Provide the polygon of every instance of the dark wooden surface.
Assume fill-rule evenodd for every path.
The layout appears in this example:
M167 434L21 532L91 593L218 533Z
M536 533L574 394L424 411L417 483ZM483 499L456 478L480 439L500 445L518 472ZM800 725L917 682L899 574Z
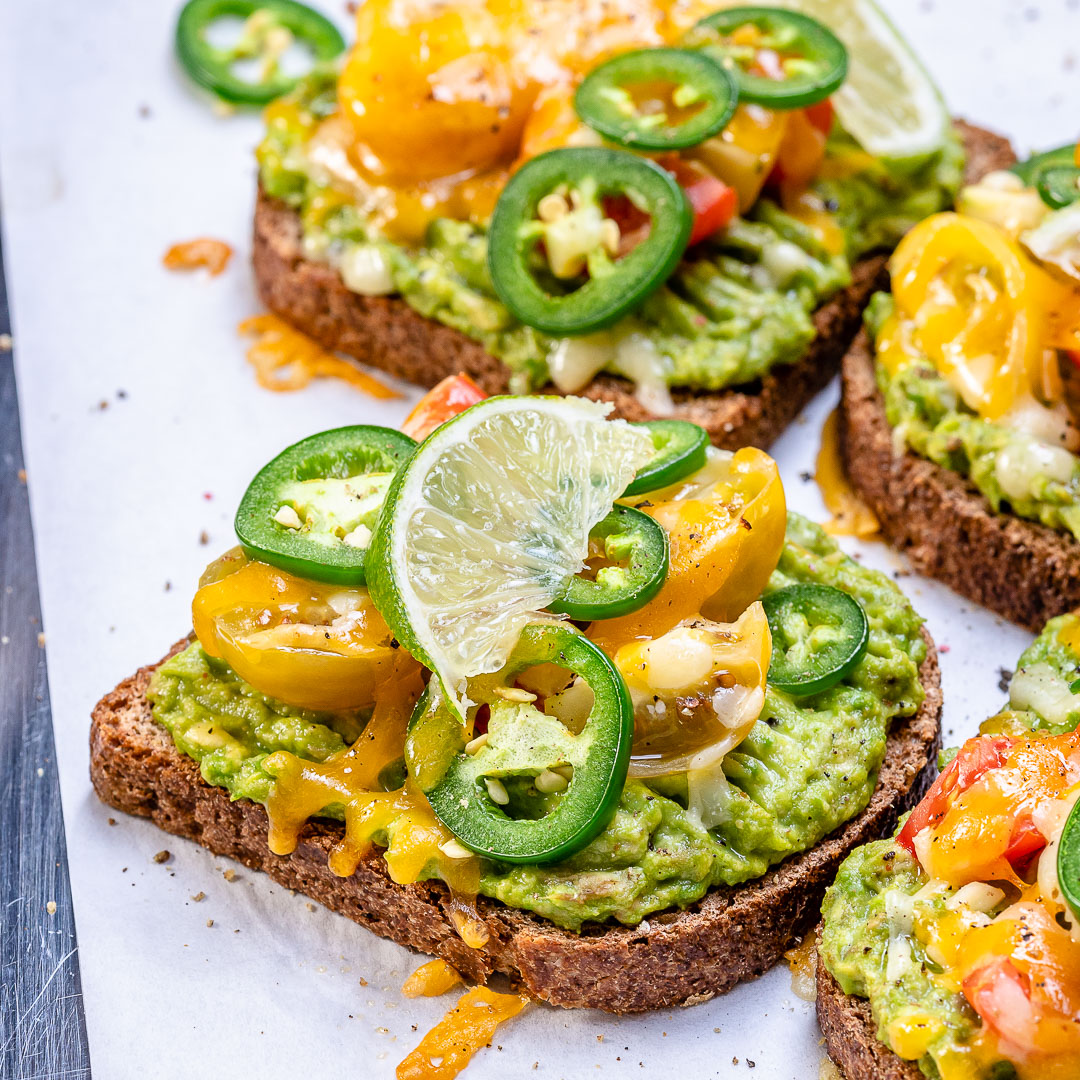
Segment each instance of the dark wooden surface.
M0 1079L9 1080L87 1080L91 1076L53 735L42 627L33 540L23 462L12 352L0 349ZM11 333L0 249L0 333Z

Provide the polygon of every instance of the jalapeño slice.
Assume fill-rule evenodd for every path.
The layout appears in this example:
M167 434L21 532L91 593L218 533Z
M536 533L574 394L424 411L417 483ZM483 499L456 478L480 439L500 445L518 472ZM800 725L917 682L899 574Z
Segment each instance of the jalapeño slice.
M688 33L684 44L702 50L730 70L738 87L740 100L782 110L808 106L826 98L840 87L847 75L848 57L846 48L831 30L807 15L786 9L761 6L743 6L717 11L698 22Z
M331 60L345 50L345 42L335 25L318 12L294 0L190 0L180 11L175 34L175 48L181 64L193 80L226 102L241 105L265 105L292 89L299 79L283 73L279 66L280 54L295 40L307 46L315 62ZM247 20L240 40L230 48L217 48L209 41L207 33L211 24L225 17L237 17ZM261 78L249 82L234 71L235 63L247 60L262 61Z
M1071 810L1060 838L1057 859L1057 870L1059 886L1075 918L1080 920L1080 801Z
M1036 188L1040 176L1045 170L1061 166L1075 165L1076 143L1070 143L1035 155L1010 167L1011 171L1021 178L1025 185Z
M609 564L600 568L593 579L578 575L572 578L567 593L549 606L549 610L566 615L575 621L588 622L622 616L639 609L655 596L667 576L669 557L667 537L663 528L649 516L631 507L618 506L590 531L590 541Z
M624 498L664 488L694 473L704 466L709 442L708 434L698 425L689 421L670 419L638 422L634 425L649 430L655 450L654 456L637 474L624 493Z
M1080 199L1080 168L1075 165L1057 165L1043 169L1039 174L1036 183L1036 189L1043 202L1054 209L1061 209Z
M374 425L357 425L330 430L307 438L287 448L256 475L241 500L234 523L237 535L248 556L305 578L346 586L364 585L366 551L386 490L397 468L411 455L417 443L399 431Z
M469 741L461 724L430 685L414 711L405 743L409 770L437 816L462 843L477 853L503 862L537 864L565 859L589 843L607 824L615 810L626 779L633 735L633 708L624 680L604 651L568 625L546 624L525 627L506 667L499 674L470 681L469 694L481 705L488 704L492 709L483 745ZM583 678L593 692L593 705L577 735L555 718L537 710L511 706L498 692L528 667L553 664Z
M602 148L562 148L536 156L515 173L501 193L492 218L489 235L489 268L497 292L516 319L543 332L559 336L582 334L607 327L636 306L665 281L679 261L690 236L693 215L683 189L669 173L652 162L625 151ZM604 199L624 197L651 219L648 235L629 252L620 253L618 225L604 214Z
M723 130L734 112L739 92L731 73L705 53L676 48L650 48L621 54L596 67L583 81L575 94L575 108L582 121L611 141L630 148L655 151L676 150L695 146Z
M788 586L766 596L762 600L772 636L772 653L767 681L776 688L796 696L806 696L826 690L838 683L855 668L865 654L868 646L869 628L864 610L853 597L839 589L829 586L808 583Z

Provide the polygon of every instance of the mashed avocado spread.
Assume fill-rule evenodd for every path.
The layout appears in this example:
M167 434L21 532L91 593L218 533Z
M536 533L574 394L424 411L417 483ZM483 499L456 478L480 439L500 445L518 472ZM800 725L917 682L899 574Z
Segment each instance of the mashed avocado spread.
M996 512L1007 511L1080 538L1080 459L1059 447L1051 447L1025 432L979 417L930 362L911 361L891 375L881 363L876 364L876 378L884 398L888 423L914 453L970 479ZM895 306L890 294L877 293L866 311L867 326L874 338Z
M917 671L925 655L920 618L890 579L851 560L817 526L792 513L785 548L767 592L798 582L818 582L842 588L861 601L871 627L868 654L842 683L818 695L796 699L769 686L762 714L746 739L724 759L726 810L718 824L707 830L687 816L685 783L628 781L614 818L598 838L566 862L545 867L484 865L479 890L512 906L531 910L575 931L587 920L615 919L633 926L655 910L691 904L715 884L736 884L762 875L770 865L807 848L867 806L885 750L886 736L893 717L914 714L924 695ZM311 713L268 700L194 643L158 668L148 693L156 720L169 731L178 749L199 761L203 778L239 797L264 803L274 780L262 766L269 753L281 749L321 762L357 738L365 717ZM326 817L340 817L340 807L323 810Z
M930 960L917 938L910 937L911 963L889 964L891 921L886 907L897 902L890 894L913 896L929 881L916 860L890 838L857 848L844 862L824 901L821 955L827 968L846 993L869 999L880 1039L904 1057L917 1060L921 1071L932 1080L940 1078L938 1063L972 1040L981 1023L962 993L951 988L941 968ZM1074 730L1080 719L1078 699L1067 689L1080 670L1080 658L1071 642L1080 640L1080 617L1071 614L1052 619L1022 657L1010 687L1009 706L982 724L980 733L1020 735L1034 730L1057 736ZM921 898L932 918L943 917L952 891L947 888ZM1016 1075L1007 1062L999 1062L977 1080L1008 1080Z
M827 152L836 175L815 184L815 193L835 217L845 239L845 252L831 254L808 227L762 198L746 218L737 218L722 232L695 247L666 284L603 339L608 344L628 338L647 342L648 374L643 377L641 348L611 348L607 369L645 384L715 390L759 379L774 366L798 361L815 335L811 312L850 281L850 263L873 248L890 248L920 219L951 204L962 178L963 152L958 138L951 134L941 151L902 171L867 156L842 131L834 130ZM308 152L316 126L336 109L336 71L321 69L304 81L284 108L276 108L257 153L263 190L296 210L302 221L304 254L337 268L348 288L399 295L415 310L473 337L510 368L514 392L526 392L547 383L561 343L517 322L498 299L488 273L486 232L482 226L449 219L433 221L422 246L411 250L374 231L367 213L335 189L327 172Z

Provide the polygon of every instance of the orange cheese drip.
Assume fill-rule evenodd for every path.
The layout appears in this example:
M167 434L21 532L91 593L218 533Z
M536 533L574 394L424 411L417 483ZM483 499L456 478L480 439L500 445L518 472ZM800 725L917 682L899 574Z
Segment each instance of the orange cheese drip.
M824 527L831 536L851 536L866 539L876 536L881 525L872 510L855 491L847 477L841 461L838 434L838 410L834 410L826 420L822 430L820 450L816 461L815 478L827 509L833 517Z
M240 334L257 336L247 352L247 358L254 368L259 386L272 391L294 391L307 386L313 378L330 376L339 378L365 393L379 399L397 398L401 395L372 376L360 370L353 364L325 350L314 341L273 314L265 314L244 320L238 327Z
M519 1013L528 1003L528 998L514 994L498 994L482 986L469 990L435 1027L423 1037L420 1043L398 1066L396 1072L397 1080L451 1080L463 1070L477 1051L489 1045L498 1026Z
M217 276L225 270L233 253L231 246L223 241L210 238L197 238L192 240L178 243L170 247L163 258L163 264L168 270L187 271L205 267L211 276Z
M462 939L473 948L481 948L488 939L487 929L474 908L480 880L479 859L474 856L455 858L442 850L454 837L437 819L424 796L411 781L397 791L377 791L380 770L401 757L407 721L423 687L418 669L403 664L407 672L381 687L374 713L358 740L346 750L321 763L308 761L282 750L267 757L265 767L277 780L265 805L269 820L268 847L277 855L291 854L296 848L305 822L334 804L344 808L345 834L329 851L328 862L331 871L342 878L351 876L376 842L386 845L383 856L391 878L398 884L412 883L433 872L446 883L451 893L451 918Z
M444 960L438 959L425 963L410 975L402 987L402 993L408 998L440 996L462 983L463 979L460 973Z
M786 951L784 956L790 968L792 992L803 1001L812 1002L816 1000L817 942L815 933L810 932L800 944Z

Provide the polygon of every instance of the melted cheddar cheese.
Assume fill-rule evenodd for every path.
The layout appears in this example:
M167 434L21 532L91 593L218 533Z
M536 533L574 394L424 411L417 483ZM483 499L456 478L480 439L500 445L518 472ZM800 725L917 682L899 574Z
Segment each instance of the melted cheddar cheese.
M820 448L815 467L815 478L826 507L833 517L824 525L825 531L834 536L852 536L865 539L873 538L879 533L880 524L874 512L854 490L842 464L838 433L839 410L834 410L827 418L822 430Z
M254 335L256 339L247 350L247 358L255 370L257 381L262 388L278 392L301 389L317 377L337 377L376 399L397 399L402 395L348 361L325 350L316 342L273 314L264 314L244 320L237 329L243 335Z
M277 780L265 804L269 821L268 844L274 854L287 855L295 851L305 824L330 804L344 807L345 834L329 851L329 868L340 877L350 877L376 843L386 846L381 852L392 880L403 885L434 874L446 883L451 893L450 915L462 939L473 948L481 948L488 940L487 930L475 907L480 877L480 860L460 846L434 814L425 797L411 780L396 792L379 790L379 773L400 756L409 717L423 686L419 672L415 667L398 679L382 686L374 714L353 746L322 763L305 760L283 750L268 757L266 767Z
M397 1080L453 1080L466 1066L477 1051L489 1045L498 1026L519 1013L529 1002L523 995L496 993L483 985L469 990L435 1027L423 1037L420 1043L398 1066L396 1072Z

